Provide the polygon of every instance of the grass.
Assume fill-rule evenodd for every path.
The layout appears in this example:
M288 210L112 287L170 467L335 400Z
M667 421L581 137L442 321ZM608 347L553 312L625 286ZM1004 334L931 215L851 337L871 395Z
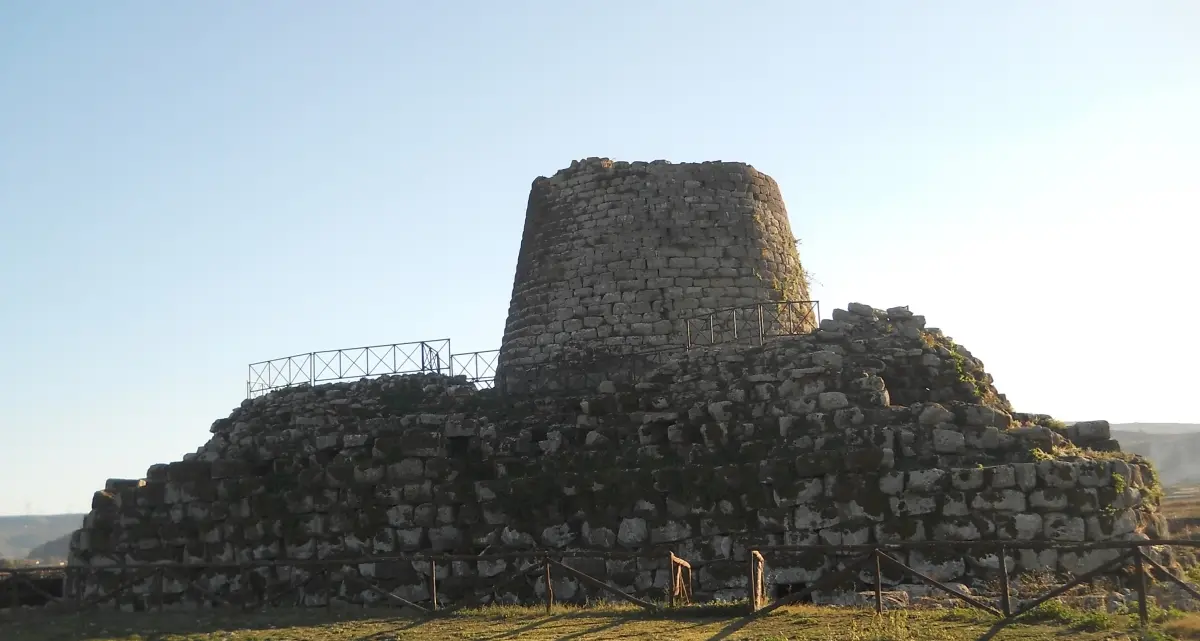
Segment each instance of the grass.
M491 607L424 619L388 610L345 610L285 609L260 612L221 610L185 613L149 613L127 614L100 611L77 614L28 613L0 624L0 637L8 641L339 641L475 640L584 641L595 639L648 639L692 641L742 640L773 641L965 641L983 637L996 620L988 615L971 609L889 611L881 615L865 609L789 605L752 621L742 617L743 608L696 606L652 614L625 605L602 605L585 608L556 607L548 615L542 607ZM1150 630L1140 630L1133 615L1082 612L1057 604L1048 604L995 634L994 639L1045 641L1071 638L1086 641L1200 639L1200 615L1155 613Z
M1200 488L1191 486L1169 488L1159 509L1170 518L1200 518Z

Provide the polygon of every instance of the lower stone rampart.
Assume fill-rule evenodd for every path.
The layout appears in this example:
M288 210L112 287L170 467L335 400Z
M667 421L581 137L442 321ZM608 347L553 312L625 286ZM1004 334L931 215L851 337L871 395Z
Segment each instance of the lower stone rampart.
M327 595L346 603L373 603L381 598L352 579L360 575L412 602L429 599L429 574L436 571L442 604L467 598L509 602L537 599L542 589L535 577L495 590L495 584L543 551L644 552L645 558L573 560L572 565L620 590L660 599L667 584L667 549L694 564L697 599L745 597L747 551L760 546L952 540L1077 541L1129 540L1166 535L1153 468L1146 461L1120 453L1102 420L1061 428L1045 416L1014 414L977 359L909 312L851 305L810 335L777 339L764 346L693 349L631 386L601 382L591 394L518 398L478 389L459 379L421 375L287 389L247 401L229 417L212 424L212 439L186 460L150 468L144 480L110 481L72 541L71 566L165 563L195 564L194 580L207 591L230 599L250 590L260 597L278 585L309 580L302 603L320 605ZM994 552L922 550L899 555L909 566L938 580L969 582L997 568ZM838 566L827 553L805 552L772 558L769 579L776 586L805 586ZM1086 571L1116 556L1109 550L1083 552L1016 551L1013 570ZM365 557L437 552L477 555L528 550L528 561L460 560L432 568L427 560L358 561ZM204 564L234 564L258 560L346 560L321 572L293 568L203 569ZM68 585L68 594L90 596L116 588L118 573L85 575ZM560 602L597 598L597 591L561 576L554 590ZM181 581L166 591L167 608L210 598ZM126 608L144 608L154 580L149 576L122 599ZM894 572L883 577L888 586L911 580Z

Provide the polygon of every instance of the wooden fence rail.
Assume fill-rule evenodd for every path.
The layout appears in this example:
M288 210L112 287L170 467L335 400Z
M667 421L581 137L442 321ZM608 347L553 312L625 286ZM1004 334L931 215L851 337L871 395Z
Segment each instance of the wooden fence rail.
M765 546L747 550L749 616L760 616L788 604L800 602L820 590L831 589L850 581L856 582L864 568L874 572L874 610L883 612L883 569L889 565L931 587L999 618L1001 626L1086 582L1119 571L1130 572L1137 592L1140 620L1147 622L1147 578L1159 575L1200 601L1200 591L1172 574L1144 552L1148 547L1200 547L1200 541L1161 539L1083 543L1055 541L930 541L852 545ZM341 577L395 606L406 607L424 615L450 612L479 603L473 594L443 608L437 577L439 565L457 561L529 561L489 587L493 595L517 581L535 578L543 583L547 612L555 605L554 575L566 575L590 587L654 612L660 609L655 603L625 592L566 563L571 559L649 559L658 555L635 551L562 551L530 550L475 555L430 553L318 560L262 560L243 563L161 563L0 569L0 606L23 604L22 590L52 607L81 610L111 602L117 610L133 587L150 579L150 589L142 595L146 609L162 611L166 605L166 580L178 582L214 604L245 608L279 604L293 595L297 604L305 604L305 589L319 579L317 601L326 608L332 607L335 568L401 561L428 563L429 605L398 595L378 583L373 576L348 571ZM1022 608L1013 608L1008 564L1012 549L1052 549L1078 551L1117 550L1117 557L1023 604ZM1000 581L999 609L914 569L895 556L897 552L930 549L997 552ZM848 555L840 570L827 573L796 592L771 601L767 594L770 558L798 553ZM693 602L693 563L666 551L669 584L665 594L669 608ZM216 593L188 574L195 571L225 571L240 577L238 591L229 595ZM252 577L263 568L302 570L307 574L299 584L291 578L283 585L262 584L261 596L252 589ZM86 577L116 572L117 583L85 598L81 586ZM56 595L39 582L57 571L67 584L75 580L74 591ZM726 563L735 559L718 559L706 563Z
M1009 548L1039 548L1044 542L998 541L955 542L942 547L997 549L1000 580L1000 610L918 571L888 553L901 549L929 549L932 542L915 542L911 544L826 546L774 546L751 549L748 581L750 588L750 616L760 616L785 605L798 602L819 590L835 587L855 578L862 568L873 566L874 582L874 605L877 613L883 613L882 568L885 562L918 580L967 604L997 617L999 621L996 627L1003 627L1048 601L1063 595L1083 584L1112 573L1126 569L1129 561L1133 561L1132 577L1138 597L1138 615L1143 626L1149 623L1147 579L1152 569L1200 601L1200 591L1169 572L1145 553L1146 547L1161 547L1177 544L1195 548L1196 541L1145 540L1137 541L1109 542L1105 545L1087 544L1057 546L1061 549L1100 550L1104 549L1119 550L1118 556L1025 603L1023 607L1014 610L1012 606L1010 578L1007 565ZM843 563L841 571L828 573L798 592L781 597L768 604L760 599L764 589L761 582L766 558L763 553L814 552L832 553L866 553Z

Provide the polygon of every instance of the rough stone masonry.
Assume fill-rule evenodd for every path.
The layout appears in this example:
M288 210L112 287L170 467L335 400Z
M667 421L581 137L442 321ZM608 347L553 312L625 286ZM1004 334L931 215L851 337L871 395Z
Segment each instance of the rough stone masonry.
M549 178L538 178L532 185L498 368L558 360L582 348L615 354L683 343L688 333L681 323L716 311L768 301L805 301L808 289L780 190L774 179L743 163L614 162L604 157L579 161ZM814 328L817 319L800 307L785 308L769 320L787 327L765 329L770 333L800 333Z
M436 574L441 603L532 601L545 589L535 576L505 582L542 552L590 551L602 556L569 560L577 569L633 594L659 599L667 585L667 550L694 564L697 599L745 597L747 552L757 546L934 540L1095 541L1164 536L1156 475L1147 461L1121 453L1103 420L1063 427L1046 416L1015 413L979 360L906 308L882 310L854 303L819 324L760 345L729 344L689 349L636 380L615 376L581 392L479 390L462 378L418 375L289 388L250 400L211 427L212 439L184 460L150 467L144 479L108 481L72 541L69 565L77 568L162 563L188 564L192 572L162 576L165 607L194 607L221 599L242 603L298 585L305 605L375 603L379 597L354 579L360 576L410 601L428 601L431 574ZM807 297L777 186L743 164L614 163L592 159L534 185L503 350L509 359L548 359L578 344L629 351L672 339L666 324L676 311ZM900 559L936 579L971 583L998 566L995 554L913 551ZM803 586L839 567L828 555L806 552L772 557L768 580L775 586ZM1045 551L1017 554L1013 569L1083 571L1111 558L1111 550L1078 553ZM93 596L115 590L122 574L79 572L68 579L67 594ZM528 552L522 561L460 560L444 564L403 556L422 551L476 555L506 551ZM145 609L158 588L149 575L118 599L125 609ZM598 598L596 589L556 575L555 596L564 602ZM246 571L234 566L259 559L285 563ZM324 567L289 567L287 561L328 561ZM890 585L912 580L893 572L883 578ZM617 551L645 553L638 558L618 558Z
M976 358L903 308L881 311L853 304L809 335L778 339L760 347L731 346L695 349L633 386L606 385L582 395L515 399L440 376L394 377L284 390L251 400L212 426L213 438L185 461L152 467L141 481L112 481L94 497L93 509L72 542L71 565L172 562L192 563L207 589L230 599L313 578L300 570L257 570L249 579L233 570L204 570L201 564L256 559L326 559L334 561L333 585L310 584L305 603L321 605L327 590L342 603L371 603L378 598L349 579L360 574L414 602L429 598L428 561L359 562L360 557L431 551L474 554L507 550L655 551L645 559L573 560L574 566L625 591L660 598L666 584L665 549L697 566L697 598L744 597L746 551L758 545L966 539L1090 541L1163 535L1153 471L1145 461L1118 453L1102 420L1054 429L1047 418L1013 413ZM469 596L505 602L535 599L542 588L534 577L493 594L493 584L518 568L502 560L438 564L440 599L449 604ZM997 566L994 554L914 552L901 559L938 580L971 582ZM1111 558L1112 551L1061 553L1023 552L1011 568L1083 571ZM773 562L769 579L776 585L804 585L836 566L826 555L811 553ZM560 601L596 598L595 591L561 576L554 592ZM207 598L182 582L168 582L168 603L183 607ZM83 579L71 589L90 595L113 587L113 574ZM144 608L149 578L123 606ZM908 580L895 574L884 577L891 584Z

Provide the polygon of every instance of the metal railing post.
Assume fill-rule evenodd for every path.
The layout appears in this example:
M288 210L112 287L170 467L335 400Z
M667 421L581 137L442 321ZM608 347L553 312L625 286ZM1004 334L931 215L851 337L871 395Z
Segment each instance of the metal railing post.
M765 343L765 339L763 317L763 307L761 303L755 307L757 307L757 318L759 333L759 345L761 346Z

